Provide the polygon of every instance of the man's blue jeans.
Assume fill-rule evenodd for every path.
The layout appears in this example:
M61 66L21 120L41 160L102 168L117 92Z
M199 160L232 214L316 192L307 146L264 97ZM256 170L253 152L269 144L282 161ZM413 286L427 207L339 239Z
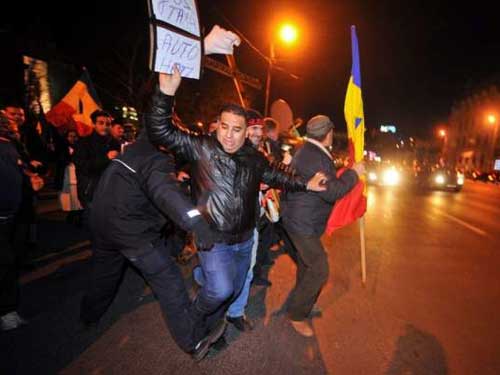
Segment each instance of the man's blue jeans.
M240 243L230 245L222 243L216 243L211 250L198 252L202 273L201 275L195 275L195 279L202 284L202 288L199 293L194 303L194 308L200 319L200 324L206 323L209 328L223 317L228 306L240 293L243 287L251 262L251 254L253 243L253 237L248 240ZM202 276L203 281L198 278Z
M234 318L244 316L245 310L246 304L247 306L249 296L251 283L254 275L253 270L256 262L256 258L257 250L259 243L259 234L256 228L253 236L254 242L252 247L251 258L251 263L245 280L244 285L240 293L233 302L232 302L227 311L227 315Z

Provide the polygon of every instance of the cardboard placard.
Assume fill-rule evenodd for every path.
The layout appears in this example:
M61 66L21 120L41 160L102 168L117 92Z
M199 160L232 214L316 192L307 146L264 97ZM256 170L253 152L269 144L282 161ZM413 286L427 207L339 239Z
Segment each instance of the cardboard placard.
M198 8L195 0L148 0L148 5L150 21L150 69L159 72L172 74L173 65L177 64L182 76L188 78L199 79L201 74L201 60L203 53L203 48L198 13Z

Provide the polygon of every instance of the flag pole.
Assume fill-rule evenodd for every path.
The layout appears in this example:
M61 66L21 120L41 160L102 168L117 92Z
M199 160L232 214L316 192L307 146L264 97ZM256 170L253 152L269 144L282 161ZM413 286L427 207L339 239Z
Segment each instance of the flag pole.
M366 217L362 216L359 221L360 234L361 252L361 268L362 282L363 286L366 286L366 257L365 236L365 218Z

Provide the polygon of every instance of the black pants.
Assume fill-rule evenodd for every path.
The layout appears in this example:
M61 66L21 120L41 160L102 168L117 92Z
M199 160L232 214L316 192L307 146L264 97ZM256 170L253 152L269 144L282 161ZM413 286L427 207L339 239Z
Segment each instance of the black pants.
M16 310L18 306L18 297L19 293L18 280L18 271L16 259L17 259L14 243L15 229L14 223L10 222L2 222L0 225L0 316Z
M273 224L266 216L260 218L258 226L259 236L259 242L256 257L256 262L253 270L255 277L261 277L262 275L264 265L270 261L270 248L273 242L274 237L273 232L274 231Z
M322 288L327 282L329 274L328 259L319 237L311 237L305 236L295 233L287 232L296 250L296 260L297 266L296 283L295 287L290 296L288 308L288 313L291 320L300 321L306 319L314 305L320 293Z
M112 250L105 250L97 247L93 250L91 278L88 290L83 300L81 310L81 319L86 322L97 322L105 312L113 300L119 285L127 258L132 264L138 268L152 289L159 302L162 311L163 317L172 336L179 347L186 352L192 351L197 343L207 333L203 326L198 330L194 328L191 311L191 302L184 284L181 272L163 243L144 251L140 256L123 255L118 249Z

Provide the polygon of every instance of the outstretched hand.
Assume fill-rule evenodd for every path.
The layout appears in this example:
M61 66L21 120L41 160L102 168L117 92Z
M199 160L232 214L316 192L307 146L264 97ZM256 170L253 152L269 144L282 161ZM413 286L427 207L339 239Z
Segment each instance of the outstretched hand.
M317 172L307 183L307 190L310 190L318 192L325 191L326 189L326 183L328 179L327 179L326 175L322 172Z
M210 32L204 39L204 51L206 55L213 54L222 54L231 55L233 54L234 46L239 46L241 42L240 37L236 34L221 27L217 25L215 25Z
M159 73L159 85L161 92L167 95L171 96L175 96L177 90L180 85L182 77L177 65L174 65L172 72L172 74L163 73Z

